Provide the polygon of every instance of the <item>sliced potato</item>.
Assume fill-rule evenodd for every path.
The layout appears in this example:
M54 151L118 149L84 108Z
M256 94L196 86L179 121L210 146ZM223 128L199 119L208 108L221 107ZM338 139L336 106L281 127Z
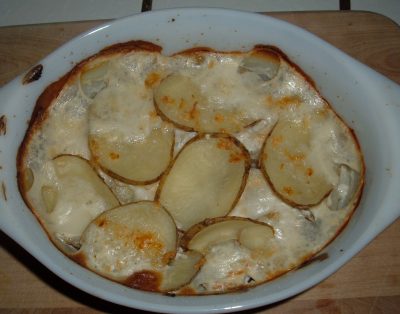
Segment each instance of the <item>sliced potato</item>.
M315 166L312 159L311 144L312 139L311 122L306 120L296 121L283 119L278 122L267 138L262 151L260 161L261 169L274 190L283 200L293 206L306 208L319 203L324 198L328 195L332 188L332 186L322 170Z
M175 257L177 245L177 231L174 221L166 210L156 202L142 201L118 207L105 212L96 218L85 230L81 239L82 247L76 255L80 260L84 260L87 267L104 276L120 281L141 273L145 271L157 273ZM140 275L132 278L142 278Z
M238 109L221 106L220 102L226 101L218 97L216 104L212 100L212 95L204 96L199 87L190 77L179 74L172 74L163 80L154 92L154 98L156 107L159 113L164 119L173 123L178 127L187 131L196 131L206 133L233 133L241 131L247 125L255 121L251 118L247 118L243 112Z
M182 240L183 246L189 249L197 251L206 254L211 247L221 242L232 240L238 240L243 245L251 250L264 248L268 246L268 241L273 238L274 234L272 227L266 224L246 218L240 217L231 217L209 219L192 227L187 232Z
M106 138L91 136L89 144L90 148L95 160L107 174L126 183L135 184L149 184L157 180L169 164L172 157L172 152L174 140L174 134L172 129L163 130L159 129L155 129L150 134L145 141L135 143L111 142Z
M110 87L104 90L94 99L89 111L89 145L94 162L102 168L104 172L117 179L132 184L148 184L156 181L166 169L172 158L174 142L174 134L173 129L167 126L155 113L150 94L147 94L144 88L132 87L127 84L122 84L122 86Z
M160 290L164 292L176 290L190 282L200 269L203 263L203 255L198 252L194 251L187 251L177 255L175 260L168 266L166 268L163 272L162 280Z
M244 57L240 64L238 69L239 73L250 72L257 74L263 81L268 81L274 78L278 73L280 66L280 58L277 53L270 49L265 49L261 50L256 50Z
M155 103L159 111L169 120L175 123L179 127L188 131L192 131L198 128L197 124L199 124L199 108L203 107L205 100L203 97L199 88L189 77L178 74L172 74L163 80L159 86L154 90L154 97Z
M176 158L171 167L164 175L157 190L156 199L170 212L180 229L186 230L203 219L227 215L234 206L238 200L244 188L249 169L249 155L245 148L234 138L219 134L197 136L189 141L183 148Z
M41 187L41 195L47 216L45 217L46 221L51 222L52 228L65 238L69 238L80 237L84 229L97 215L106 210L119 205L119 202L113 194L85 159L76 156L68 155L61 155L52 161L55 171L56 177L52 184L49 183Z

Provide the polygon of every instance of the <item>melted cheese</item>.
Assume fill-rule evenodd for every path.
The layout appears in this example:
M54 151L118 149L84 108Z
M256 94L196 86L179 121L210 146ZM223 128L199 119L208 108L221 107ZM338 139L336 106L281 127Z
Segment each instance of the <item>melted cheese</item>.
M221 292L261 283L301 264L304 260L317 252L332 239L347 221L353 210L361 191L362 176L364 171L360 153L351 132L329 107L320 95L293 66L281 58L279 70L271 80L265 80L253 71L237 71L246 54L197 53L199 60L190 55L167 57L157 53L139 52L105 57L107 65L79 83L79 77L71 79L48 110L48 116L39 129L31 135L23 166L31 169L34 179L33 185L26 194L26 198L49 234L78 238L88 221L99 213L96 201L89 206L83 205L91 195L63 195L64 202L83 210L71 212L55 210L51 215L46 210L40 191L41 187L49 184L58 185L51 159L61 154L77 155L89 160L91 156L88 147L88 132L122 139L127 142L139 142L144 140L155 127L175 128L174 157L180 152L185 143L195 136L197 132L187 132L168 123L164 124L153 107L153 91L163 79L174 73L180 73L196 84L207 101L204 110L211 112L210 119L215 119L214 113L223 110L226 118L239 116L245 122L239 132L232 134L249 150L253 163L243 194L229 215L252 218L269 224L274 230L274 239L267 250L256 254L235 240L221 242L211 247L200 270L191 283L177 292L185 295L189 290L199 294ZM324 174L333 187L331 194L317 205L306 210L300 210L282 201L275 193L257 167L263 143L279 119L294 121L304 121L308 116L321 116L321 122L313 125L309 161ZM105 240L107 245L88 241L89 249L98 251L102 258L92 262L102 268L101 272L112 276L118 269L105 269L102 265L129 265L120 275L127 275L135 269L153 269L150 260L134 254L128 249L117 249L111 232ZM123 183L97 169L100 175L122 204L143 200L154 200L159 182L148 185L135 185ZM88 109L93 103L97 104L90 125L88 123ZM102 231L95 228L92 239L103 236Z

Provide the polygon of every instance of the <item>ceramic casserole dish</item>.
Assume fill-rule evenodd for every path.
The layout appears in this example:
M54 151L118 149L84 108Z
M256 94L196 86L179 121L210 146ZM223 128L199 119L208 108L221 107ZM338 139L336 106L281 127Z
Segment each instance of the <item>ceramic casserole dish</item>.
M0 200L0 226L2 230L54 273L73 285L100 298L129 307L157 312L180 313L219 313L243 310L273 303L292 296L311 287L329 276L350 259L400 215L400 140L400 87L396 84L308 32L285 22L257 14L219 9L176 9L139 14L105 24L77 37L61 47L40 62L44 69L42 77L31 84L21 85L22 75L0 89L1 100L0 115L7 118L7 130L0 138L0 160L2 168L0 175L7 197ZM49 240L46 234L21 197L18 189L16 177L16 156L37 98L45 87L71 69L71 63L76 63L107 46L130 40L143 40L155 43L163 47L163 53L167 55L192 47L211 47L217 50L248 50L257 44L273 45L280 48L316 82L317 87L337 112L356 133L364 155L366 170L365 185L361 201L347 226L333 242L323 250L329 258L291 272L272 281L243 292L220 295L174 297L132 289L105 279L81 267L62 254Z

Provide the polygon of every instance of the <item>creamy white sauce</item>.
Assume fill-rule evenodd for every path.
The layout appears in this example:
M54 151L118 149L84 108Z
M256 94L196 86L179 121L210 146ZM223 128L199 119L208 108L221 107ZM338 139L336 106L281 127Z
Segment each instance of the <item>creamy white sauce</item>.
M93 214L96 204L81 211L72 211L47 213L40 192L41 186L56 182L50 160L61 154L71 154L91 159L87 141L89 129L88 122L88 107L92 102L101 103L90 125L90 132L122 139L128 142L143 141L153 128L161 127L161 117L154 118L152 91L144 83L151 73L157 73L161 79L175 72L180 72L193 79L214 109L222 109L238 113L249 121L256 122L234 135L249 151L255 165L259 159L261 148L267 136L279 119L301 120L308 115L314 115L321 111L327 111L328 119L314 126L309 156L315 168L321 169L336 192L306 212L290 206L281 200L271 189L260 170L252 168L244 191L238 203L229 215L247 217L267 223L274 229L274 239L269 245L268 253L256 256L236 241L223 242L212 247L204 265L189 286L198 293L220 292L240 286L260 283L296 266L306 257L316 253L330 240L347 220L352 211L360 189L359 175L363 170L357 146L347 127L327 108L327 104L302 76L291 66L282 60L277 76L269 81L264 81L252 73L238 73L238 67L244 55L219 55L203 53L204 62L200 64L185 56L167 57L155 53L135 52L112 59L103 83L92 88L98 92L93 99L83 95L76 80L69 82L49 110L49 115L38 132L34 132L25 160L25 166L31 168L34 176L34 184L26 195L29 202L50 235L79 236L83 228L78 222L89 220L84 216ZM153 200L159 183L141 186L122 183L98 170L100 175L122 204L142 200ZM175 128L174 157L178 154L186 142L195 136L197 132L188 132ZM151 268L147 261L138 259L127 251L121 262ZM85 197L65 195L72 206L79 207ZM116 247L95 248L104 251L105 260L114 258ZM67 220L74 222L76 229L63 230L63 223ZM352 171L340 172L344 165ZM112 104L123 104L114 108Z
M253 125L245 128L245 129L234 135L246 148L250 154L252 160L256 162L258 161L260 152L263 144L267 136L277 121L277 117L274 115L272 115L260 120Z
M112 191L117 197L121 203L121 204L125 204L142 200L154 200L155 195L159 182L154 183L146 185L135 185L127 184L111 177L99 169L98 170L99 174Z

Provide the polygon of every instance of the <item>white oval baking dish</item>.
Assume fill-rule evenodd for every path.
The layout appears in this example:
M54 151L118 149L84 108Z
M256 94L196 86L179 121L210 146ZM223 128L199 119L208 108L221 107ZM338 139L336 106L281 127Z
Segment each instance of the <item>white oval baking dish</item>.
M4 182L6 198L0 201L0 228L58 276L82 290L109 301L134 308L168 313L213 313L239 311L272 303L292 296L316 284L334 272L351 258L400 215L400 86L391 81L313 35L288 23L263 15L220 9L174 9L140 14L105 24L79 36L61 47L40 62L44 68L43 75L38 81L25 85L21 85L21 76L0 89L0 116L4 115L7 119L7 133L0 137L0 182ZM254 44L266 44L278 46L296 63L313 78L322 94L355 131L360 141L364 154L367 172L363 196L360 204L346 228L323 252L329 255L327 259L289 273L271 282L240 293L198 297L172 297L130 289L102 278L74 263L54 247L33 215L25 205L18 191L16 179L16 153L24 134L37 97L49 83L56 80L71 68L71 63L75 63L108 45L134 39L146 40L162 46L165 54L196 46L206 46L221 50L244 50L252 48Z

